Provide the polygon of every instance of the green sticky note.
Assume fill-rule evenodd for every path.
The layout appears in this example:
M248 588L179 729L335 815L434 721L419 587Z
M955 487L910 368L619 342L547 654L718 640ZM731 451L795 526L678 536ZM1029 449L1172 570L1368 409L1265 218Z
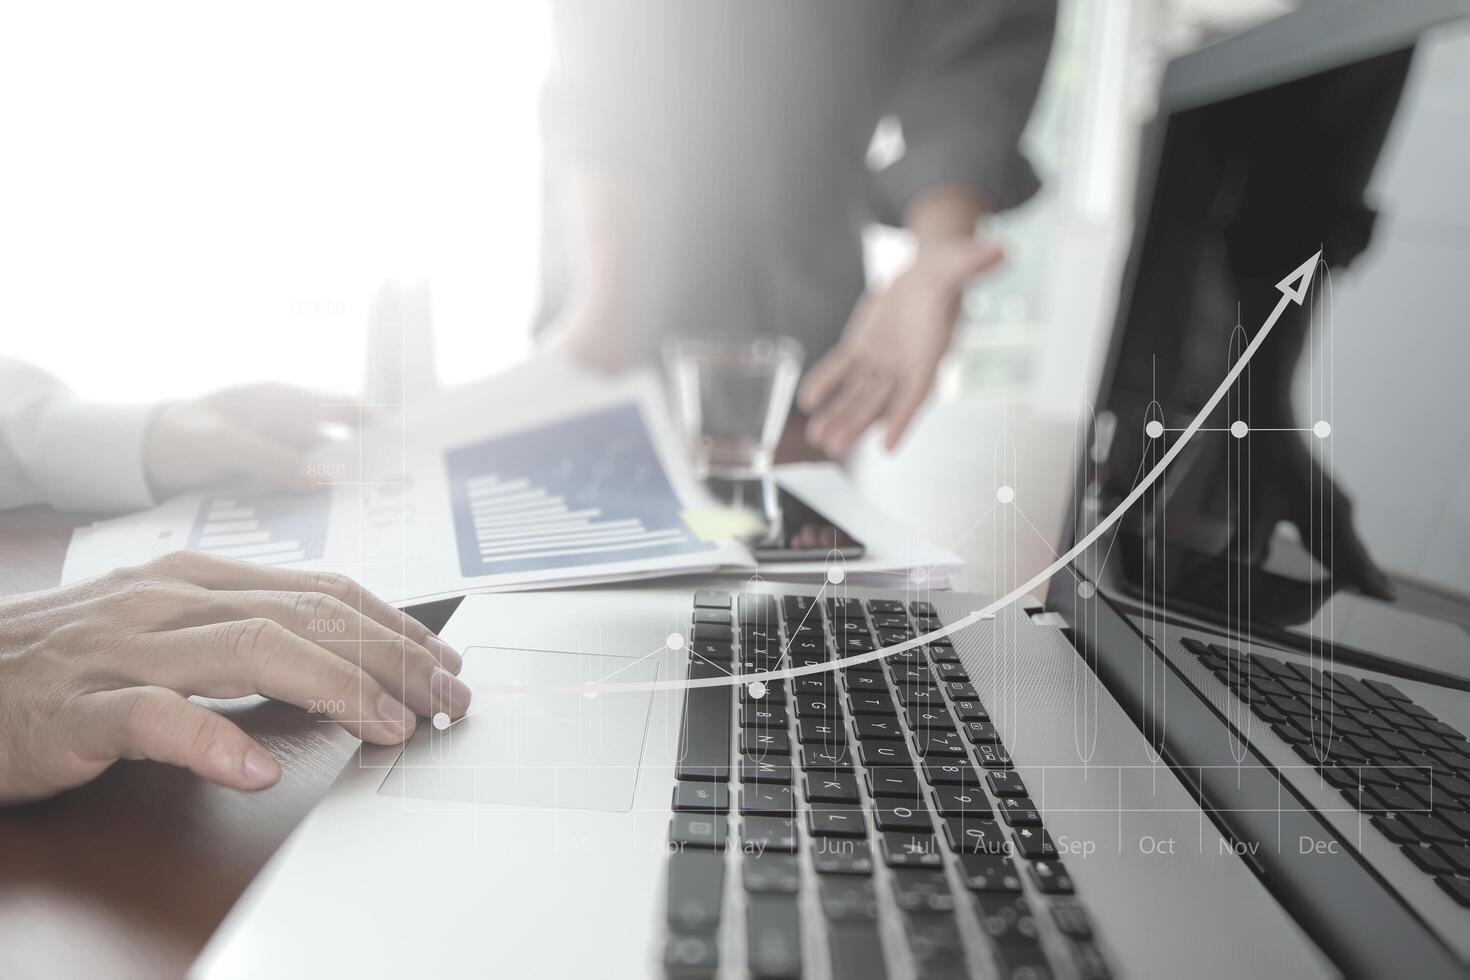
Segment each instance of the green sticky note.
M729 539L747 539L764 531L765 523L761 517L747 510L735 508L706 508L681 511L681 517L692 532L702 541L719 541Z

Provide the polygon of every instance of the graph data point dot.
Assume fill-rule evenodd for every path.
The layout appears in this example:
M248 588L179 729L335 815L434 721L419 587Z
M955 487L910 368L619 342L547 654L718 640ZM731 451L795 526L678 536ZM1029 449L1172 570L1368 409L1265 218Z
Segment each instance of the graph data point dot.
M920 567L916 567L910 570L910 579L916 585L921 585L927 582L929 574L927 569Z
M1015 489L1007 485L1003 485L996 490L996 497L999 502L1003 504L1011 503L1015 498Z
M1086 599L1092 598L1095 593L1095 586L1089 582L1084 581L1077 584L1077 592L1080 597Z
M1230 431L1231 435L1238 439L1243 438L1249 433L1249 427L1245 421L1241 420L1236 420L1230 427Z
M598 692L594 689L588 688L582 691L582 696L589 700L597 698Z
M757 699L763 698L767 689L765 683L760 681L755 681L748 685L749 692L752 698Z
M1149 438L1154 439L1158 438L1164 434L1164 428L1162 422L1158 420L1150 420L1145 427L1145 433Z
M1314 425L1312 430L1314 435L1320 439L1326 439L1331 433L1332 429L1331 424L1324 420L1319 420Z
M842 568L834 566L828 569L826 576L829 583L836 585L842 583L845 579L845 573Z
M450 726L451 720L448 714L442 711L433 715L432 722L434 728L441 731L445 730Z
M666 641L667 648L673 651L677 651L683 648L685 641L684 635L676 632L668 634Z

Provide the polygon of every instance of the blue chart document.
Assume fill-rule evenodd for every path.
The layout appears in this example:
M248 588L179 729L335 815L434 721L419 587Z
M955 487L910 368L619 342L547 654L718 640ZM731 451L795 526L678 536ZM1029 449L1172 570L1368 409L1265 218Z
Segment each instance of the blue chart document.
M682 520L681 503L664 472L638 406L626 404L445 452L455 532L462 575L471 577L591 565L626 559L667 557L716 550L716 544L699 540Z
M287 564L323 558L325 551L331 500L328 492L235 498L205 495L200 502L187 541L187 548L268 564Z

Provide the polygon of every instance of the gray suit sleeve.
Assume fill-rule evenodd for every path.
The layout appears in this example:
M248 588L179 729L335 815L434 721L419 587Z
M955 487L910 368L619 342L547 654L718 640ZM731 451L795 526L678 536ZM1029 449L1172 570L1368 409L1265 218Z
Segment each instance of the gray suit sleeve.
M900 121L906 147L902 157L873 176L877 217L885 223L900 225L905 206L916 193L941 184L968 184L981 191L993 212L1013 207L1027 200L1040 186L1034 170L1019 149L1019 140L1032 111L1050 51L1056 16L1056 0L920 0L916 5L908 51L888 113Z

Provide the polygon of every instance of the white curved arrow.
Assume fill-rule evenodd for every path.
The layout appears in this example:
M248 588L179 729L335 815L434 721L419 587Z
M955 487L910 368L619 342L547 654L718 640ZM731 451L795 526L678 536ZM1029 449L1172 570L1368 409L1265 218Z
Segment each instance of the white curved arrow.
M1320 249L1275 286L1283 294L1262 326L1203 407L1161 459L1107 517L1048 566L1005 595L949 625L901 643L815 665L788 668L749 675L733 674L723 677L636 682L592 682L573 684L510 684L476 685L476 693L585 693L672 690L742 685L758 681L768 684L786 679L834 671L866 663L941 639L976 622L993 617L996 611L1023 597L1056 574L1109 530L1160 476L1202 426L1268 336L1287 306L1302 304L1321 256Z

